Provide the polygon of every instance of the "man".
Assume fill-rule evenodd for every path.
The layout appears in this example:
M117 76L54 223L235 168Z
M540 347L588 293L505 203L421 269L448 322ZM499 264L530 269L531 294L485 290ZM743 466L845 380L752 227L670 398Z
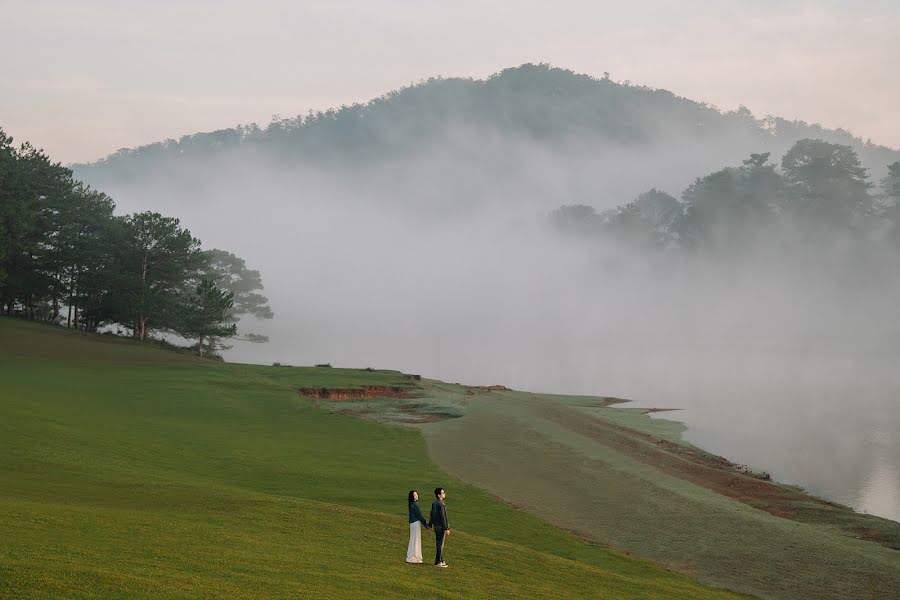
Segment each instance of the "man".
M451 532L447 515L447 510L444 501L446 494L445 490L439 487L434 490L436 499L432 504L428 527L432 527L435 533L436 539L436 549L435 566L445 568L449 566L443 561L443 546L445 537L450 535Z

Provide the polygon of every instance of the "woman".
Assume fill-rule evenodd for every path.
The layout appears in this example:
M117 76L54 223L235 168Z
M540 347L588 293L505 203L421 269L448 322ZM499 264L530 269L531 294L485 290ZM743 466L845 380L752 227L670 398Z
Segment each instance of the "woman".
M407 554L406 562L410 563L419 564L423 563L421 544L421 526L428 527L425 519L418 504L418 494L416 490L410 490L408 497L408 512L410 527L410 537Z

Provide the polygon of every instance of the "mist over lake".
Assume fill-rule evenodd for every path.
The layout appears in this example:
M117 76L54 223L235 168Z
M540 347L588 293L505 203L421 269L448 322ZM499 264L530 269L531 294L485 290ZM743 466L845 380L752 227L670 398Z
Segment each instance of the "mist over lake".
M809 128L772 135L739 119L697 136L655 113L633 116L649 132L666 122L665 135L613 143L601 120L588 134L560 137L460 125L429 125L422 139L403 134L377 158L369 154L388 137L385 122L375 121L367 147L348 147L355 157L349 161L273 155L275 132L243 134L222 148L199 138L118 155L77 170L85 179L102 184L124 212L145 205L176 216L211 247L228 247L261 270L276 319L245 323L271 340L263 345L236 342L223 356L231 361L393 368L446 380L552 392L616 396L636 400L640 406L685 408L670 415L689 424L687 438L700 446L854 508L897 520L899 383L890 368L900 351L900 329L893 301L900 289L895 251L881 241L862 246L853 232L794 223L761 225L757 240L743 241L721 223L712 241L726 249L690 254L659 251L658 245L684 243L664 215L681 191L707 172L777 174L774 166L740 166L752 149L782 152ZM636 204L654 236L674 236L651 247L615 233L618 206L657 185L664 205ZM546 71L504 73L493 85L533 76L518 92L539 95ZM429 110L433 101L417 99L439 81L374 104L386 116L397 97ZM885 173L883 161L900 153L847 140L867 156L873 172ZM324 125L300 123L281 126L302 145ZM571 221L559 221L559 205L589 205ZM642 95L640 90L613 87L610 93ZM184 160L173 158L199 143ZM353 112L332 117L338 125Z

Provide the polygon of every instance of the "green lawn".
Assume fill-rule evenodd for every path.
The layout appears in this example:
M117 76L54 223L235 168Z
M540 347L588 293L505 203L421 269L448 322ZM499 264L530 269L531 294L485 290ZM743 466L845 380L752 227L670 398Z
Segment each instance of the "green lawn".
M591 544L448 477L430 461L420 432L413 428L379 424L319 410L292 391L297 387L409 384L399 373L336 369L265 367L207 362L127 341L89 336L0 317L0 597L316 597L349 598L424 595L441 598L716 598L735 597L604 547ZM448 504L455 531L447 546L448 571L405 564L405 495L410 486L419 489L427 512L429 490L437 485L448 487ZM434 554L427 531L423 539L426 561Z

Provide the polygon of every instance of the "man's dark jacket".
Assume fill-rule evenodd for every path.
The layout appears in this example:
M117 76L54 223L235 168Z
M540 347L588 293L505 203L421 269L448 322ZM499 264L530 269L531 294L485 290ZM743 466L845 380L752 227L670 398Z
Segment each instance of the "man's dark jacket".
M433 502L431 509L429 521L429 526L438 529L449 529L449 521L448 521L446 505L439 498Z

